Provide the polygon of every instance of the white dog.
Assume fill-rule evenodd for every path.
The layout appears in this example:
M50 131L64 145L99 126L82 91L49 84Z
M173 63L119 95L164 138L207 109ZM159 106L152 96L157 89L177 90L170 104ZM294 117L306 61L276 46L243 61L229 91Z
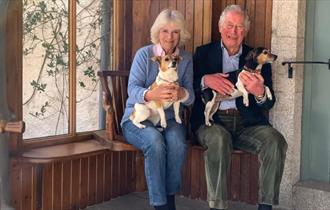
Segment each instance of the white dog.
M210 120L214 121L213 120L213 116L218 109L221 101L230 100L238 97L243 96L243 102L245 106L249 106L249 102L248 93L243 84L240 80L238 75L237 81L236 85L237 89L234 89L233 93L229 96L225 96L220 94L213 90L209 89L203 90L202 97L205 104L204 117L205 115L205 123L207 126L211 126ZM254 49L249 52L245 59L246 63L242 71L248 71L252 73L260 74L263 65L267 63L271 63L277 59L277 55L272 54L267 48L259 47ZM270 100L272 100L272 95L268 87L265 87L265 91L266 97Z
M132 120L133 124L140 128L145 128L146 126L140 123L146 120L150 120L155 126L159 121L162 128L166 128L167 126L165 114L164 110L173 105L174 112L175 114L175 118L176 122L181 124L182 122L179 115L180 101L163 101L159 100L157 101L149 101L144 104L138 103L134 104L134 110L130 116L130 120ZM171 83L177 84L178 78L177 67L178 63L182 58L179 56L173 56L168 55L164 56L156 56L151 59L159 63L159 72L154 83L148 89L153 89L157 86L164 84L173 84Z

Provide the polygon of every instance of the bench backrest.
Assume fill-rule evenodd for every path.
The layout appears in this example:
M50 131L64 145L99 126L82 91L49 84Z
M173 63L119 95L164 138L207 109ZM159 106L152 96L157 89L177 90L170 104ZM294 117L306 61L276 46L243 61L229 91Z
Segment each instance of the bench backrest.
M123 114L127 97L127 85L128 81L129 71L110 71L99 71L98 74L100 81L102 85L103 97L103 106L106 112L106 128L107 134L110 140L114 140L117 136L121 136L122 132L121 131L120 124L121 118Z

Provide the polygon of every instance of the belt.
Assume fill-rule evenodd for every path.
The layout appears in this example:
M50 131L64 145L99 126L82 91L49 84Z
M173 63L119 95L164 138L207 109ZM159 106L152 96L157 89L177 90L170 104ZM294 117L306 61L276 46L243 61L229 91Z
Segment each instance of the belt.
M220 114L227 115L240 115L239 111L236 109L232 108L230 109L222 110L218 110L219 115Z

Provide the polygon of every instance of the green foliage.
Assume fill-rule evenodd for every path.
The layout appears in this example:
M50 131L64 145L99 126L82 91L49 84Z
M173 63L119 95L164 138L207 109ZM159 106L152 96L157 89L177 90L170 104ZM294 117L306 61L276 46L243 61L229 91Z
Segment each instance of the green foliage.
M38 77L32 80L29 84L33 87L33 92L23 104L24 106L34 100L39 100L37 96L39 94L49 98L45 103L40 105L40 109L34 112L30 112L31 115L39 118L44 116L47 112L47 108L55 106L55 103L60 104L60 108L56 109L59 114L63 113L62 108L62 104L67 102L68 84L63 85L63 81L68 81L67 78L69 74L69 56L70 52L69 37L69 11L68 4L69 0L23 0L23 42L24 46L23 51L23 57L32 58L36 52L41 58L40 67ZM99 65L100 61L99 57L100 39L101 10L100 5L94 4L101 1L83 1L87 5L82 5L82 2L76 0L78 13L76 14L77 32L76 56L75 61L77 68L77 74L84 77L78 82L78 86L83 89L76 92L83 91L96 92L97 81L95 72ZM52 91L58 96L52 95L47 91L47 87L57 88L57 91ZM86 100L87 97L80 99L76 101ZM85 93L90 96L92 93Z
M47 101L41 106L40 111L33 113L30 112L29 114L33 116L38 118L43 117L44 117L44 116L47 111L47 107L50 107L50 105L48 101Z
M38 91L43 92L45 91L47 84L43 83L44 84L40 83L39 83L34 80L30 83L32 87Z

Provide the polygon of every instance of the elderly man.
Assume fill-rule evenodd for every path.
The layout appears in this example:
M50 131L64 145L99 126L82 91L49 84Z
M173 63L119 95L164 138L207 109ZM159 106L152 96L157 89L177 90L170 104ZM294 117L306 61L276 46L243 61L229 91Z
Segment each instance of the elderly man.
M235 148L259 155L260 166L259 189L259 203L258 210L271 210L273 204L278 204L279 196L279 189L283 171L287 147L284 137L275 129L271 126L264 112L272 108L275 102L274 92L272 88L272 76L270 64L263 65L261 74L241 73L239 77L249 94L249 106L244 106L242 97L221 102L219 108L214 117L214 122L210 127L204 124L204 105L200 97L203 90L209 88L214 90L223 95L230 95L237 80L237 70L244 66L244 58L252 48L242 43L248 31L250 23L247 13L238 5L230 5L224 9L220 17L218 25L221 36L221 41L207 44L197 48L194 57L194 87L196 95L196 100L193 108L191 122L192 128L195 132L196 140L205 148L204 157L208 196L208 202L211 209L227 209L227 175L232 149ZM267 98L265 94L265 88L269 88L272 95L272 99Z

